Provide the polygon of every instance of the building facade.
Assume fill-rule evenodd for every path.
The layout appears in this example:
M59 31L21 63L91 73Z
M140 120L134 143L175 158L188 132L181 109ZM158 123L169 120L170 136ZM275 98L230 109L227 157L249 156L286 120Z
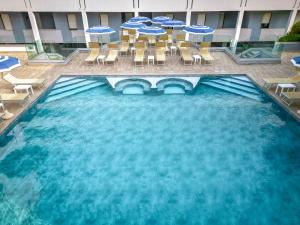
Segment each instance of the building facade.
M89 27L99 25L107 25L119 31L121 24L134 16L141 15L152 17L162 15L166 15L175 19L185 21L187 25L197 24L210 26L216 30L212 40L214 42L226 42L235 43L239 42L274 41L289 31L294 23L300 20L300 15L298 12L300 5L300 0L182 0L66 0L0 0L0 43L32 43L36 42L49 43L86 43L90 41L90 36L84 32ZM117 40L119 36L118 33L111 35L111 40Z

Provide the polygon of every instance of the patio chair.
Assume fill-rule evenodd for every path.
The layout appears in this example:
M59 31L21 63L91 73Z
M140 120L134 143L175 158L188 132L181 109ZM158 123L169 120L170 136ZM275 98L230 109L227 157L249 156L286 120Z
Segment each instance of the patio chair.
M115 63L118 59L118 50L116 49L110 49L109 52L108 56L106 57L105 61L107 64L110 63L116 64Z
M40 87L38 86L43 86L45 82L45 79L34 78L26 79L17 78L9 73L3 77L4 80L12 85L30 85Z
M155 49L164 49L165 53L168 53L169 51L169 47L168 47L166 42L157 42L155 45Z
M129 42L123 42L122 41L121 46L119 51L121 56L123 54L127 55L129 50Z
M285 103L289 106L293 104L295 101L299 101L300 99L300 92L298 91L296 92L284 92L281 94L282 100Z
M211 64L211 62L213 62L215 60L214 57L212 57L209 51L210 43L204 42L202 42L200 46L199 54L203 60L204 63L208 63Z
M140 63L142 65L143 65L144 59L145 50L142 48L138 48L137 47L136 52L134 59L135 66Z
M190 49L182 49L181 52L181 60L182 60L184 65L192 65L193 63L193 58L191 54Z
M22 103L26 102L29 97L29 93L13 93L15 94L9 93L0 93L0 100L3 102L11 103L15 103L24 104Z
M298 74L292 77L282 78L263 78L264 83L264 87L268 88L268 89L273 85L280 84L278 83L282 84L286 84L290 83L292 84L299 83L300 81L300 73L298 73Z
M90 42L89 45L90 52L88 56L85 60L85 62L90 63L94 63L99 55L100 55L100 51L99 44L96 42Z
M181 52L182 49L188 49L188 50L192 47L192 43L190 42L184 42L186 41L178 43L178 46L177 46L180 52Z
M155 51L155 53L157 65L165 65L166 58L165 51L163 48L157 48Z

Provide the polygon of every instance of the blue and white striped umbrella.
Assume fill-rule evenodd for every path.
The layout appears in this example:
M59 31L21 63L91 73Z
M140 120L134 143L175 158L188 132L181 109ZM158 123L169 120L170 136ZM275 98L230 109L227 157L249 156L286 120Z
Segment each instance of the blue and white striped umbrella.
M151 19L147 17L139 16L135 17L131 17L133 18L129 19L129 22L141 22L139 23L146 22L151 22Z
M110 34L116 32L115 30L110 27L104 26L98 26L96 27L92 27L87 29L86 32L90 33L91 34L99 35L106 34Z
M150 35L156 36L166 34L166 32L163 28L157 27L153 27L147 26L143 28L139 28L137 31L141 34Z
M172 28L180 27L184 27L185 25L186 24L182 21L176 20L169 20L162 23L163 28L164 27L174 27Z
M199 34L206 35L213 34L214 32L215 31L211 28L207 26L197 25L193 25L191 26L186 27L182 30L185 32L191 34L197 34L201 35Z
M7 72L19 66L21 66L21 63L18 58L6 56L0 56L0 72Z
M157 24L162 24L162 23L170 20L170 18L165 16L160 16L156 17L152 19L152 23Z
M300 56L296 56L298 57L294 57L293 59L291 59L292 64L296 67L300 67Z
M145 27L146 25L142 23L138 22L131 22L130 21L123 23L121 26L121 28L126 29L137 29Z

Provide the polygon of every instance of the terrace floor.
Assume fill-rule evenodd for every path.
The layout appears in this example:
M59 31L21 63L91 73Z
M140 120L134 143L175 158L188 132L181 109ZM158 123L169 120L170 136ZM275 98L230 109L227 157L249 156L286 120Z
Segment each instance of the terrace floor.
M195 74L199 75L203 74L208 75L233 74L246 74L262 87L263 83L262 78L273 77L288 77L296 74L296 69L291 65L290 60L292 57L300 54L300 52L284 52L282 56L282 64L246 65L238 65L228 56L222 52L211 52L215 59L212 65L200 65L184 66L180 61L179 55L167 56L166 64L162 66L154 65L147 65L147 63L143 66L135 67L133 63L133 56L125 56L119 57L119 62L115 65L108 65L86 64L83 60L87 57L88 53L78 53L67 65L57 64L28 64L26 53L4 52L0 52L1 55L8 55L17 57L21 59L23 66L15 69L10 73L19 78L46 78L46 86L39 90L36 90L34 96L31 97L29 102L23 107L17 104L6 104L6 108L15 115L13 119L4 121L0 124L0 133L24 110L50 85L61 75L132 75L136 76L147 75L191 75ZM12 93L12 86L1 79L0 82L0 93ZM297 114L297 110L300 110L300 106L295 105L290 108L291 112L300 119L300 114ZM269 93L281 103L281 100L274 93L273 88Z

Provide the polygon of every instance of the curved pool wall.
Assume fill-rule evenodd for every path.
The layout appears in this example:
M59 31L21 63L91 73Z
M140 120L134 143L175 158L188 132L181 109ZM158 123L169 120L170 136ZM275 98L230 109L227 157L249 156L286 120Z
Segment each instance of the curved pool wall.
M169 94L180 94L189 93L193 91L194 87L196 87L200 79L200 77L193 81L193 83L187 79L193 79L186 77L170 78L158 77L154 77L132 78L125 77L123 78L118 78L117 77L118 81L111 81L116 78L109 78L108 80L116 92L126 94L141 94L152 91L156 91L160 93Z

